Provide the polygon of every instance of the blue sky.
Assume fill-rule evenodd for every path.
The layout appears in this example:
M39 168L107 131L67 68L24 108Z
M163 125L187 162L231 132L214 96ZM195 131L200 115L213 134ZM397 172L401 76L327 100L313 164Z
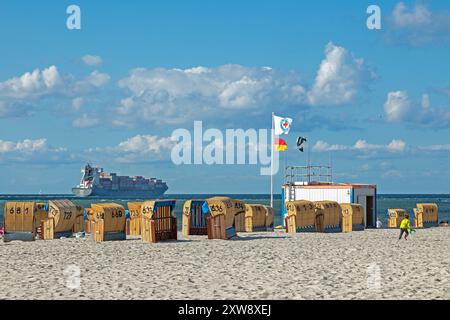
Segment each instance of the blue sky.
M87 160L121 174L156 176L168 181L171 193L266 193L269 189L269 179L259 175L259 166L243 165L220 166L175 166L170 159L170 134L178 128L192 129L194 120L202 120L207 128L269 128L271 112L294 118L293 132L286 137L289 147L288 164L304 165L306 156L295 150L294 145L298 135L308 136L312 162L326 165L332 157L337 182L377 183L381 193L449 193L450 117L450 4L442 1L195 1L137 1L133 3L106 1L42 1L38 2L2 0L0 5L0 132L0 193L67 193L79 181L79 169ZM66 7L76 3L81 9L82 30L66 29ZM366 9L371 3L381 7L382 30L368 30ZM276 187L282 184L281 172L276 178Z

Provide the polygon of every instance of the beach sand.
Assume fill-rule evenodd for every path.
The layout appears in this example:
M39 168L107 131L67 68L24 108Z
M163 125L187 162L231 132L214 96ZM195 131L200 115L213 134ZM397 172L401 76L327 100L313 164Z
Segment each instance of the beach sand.
M434 228L419 231L407 241L397 241L398 230L370 230L345 234L304 234L288 235L283 232L240 234L239 239L230 241L212 240L197 236L185 237L179 234L179 241L154 244L143 243L139 240L97 243L89 239L67 239L47 241L0 243L0 299L247 299L450 299L450 228ZM82 274L77 278L77 269Z

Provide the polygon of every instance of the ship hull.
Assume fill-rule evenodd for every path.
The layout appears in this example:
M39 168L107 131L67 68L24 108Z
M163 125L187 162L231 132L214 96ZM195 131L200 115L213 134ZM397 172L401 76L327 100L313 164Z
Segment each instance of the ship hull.
M152 198L159 197L163 196L166 190L160 189L162 190L113 190L95 189L91 189L73 188L72 191L76 197L94 197L117 198Z
M88 163L81 171L83 175L80 182L76 187L72 188L72 191L75 196L83 198L90 197L117 198L126 198L130 199L135 198L157 198L163 196L168 189L167 184L161 180L154 178L145 178L142 176L119 176L115 173L109 173L104 171L103 168L93 167Z
M92 193L92 189L84 188L72 188L72 192L75 196L80 197L89 197Z

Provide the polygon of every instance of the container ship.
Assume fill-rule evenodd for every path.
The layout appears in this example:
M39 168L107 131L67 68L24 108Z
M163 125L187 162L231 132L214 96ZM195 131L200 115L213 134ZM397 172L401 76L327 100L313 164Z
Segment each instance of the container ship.
M128 176L119 176L115 173L109 173L104 171L103 168L94 167L88 164L82 169L82 177L79 185L73 188L72 189L73 194L78 197L100 197L113 198L117 197L132 198L144 197L147 198L151 197L153 198L163 196L168 189L167 184L160 179L152 178L145 178L141 176L136 176L132 177Z

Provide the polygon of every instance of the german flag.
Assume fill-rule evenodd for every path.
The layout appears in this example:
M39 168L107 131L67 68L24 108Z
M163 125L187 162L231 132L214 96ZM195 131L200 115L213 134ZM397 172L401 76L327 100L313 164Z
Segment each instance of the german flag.
M286 141L280 138L276 138L275 141L275 147L276 151L283 152L287 151L287 145Z

